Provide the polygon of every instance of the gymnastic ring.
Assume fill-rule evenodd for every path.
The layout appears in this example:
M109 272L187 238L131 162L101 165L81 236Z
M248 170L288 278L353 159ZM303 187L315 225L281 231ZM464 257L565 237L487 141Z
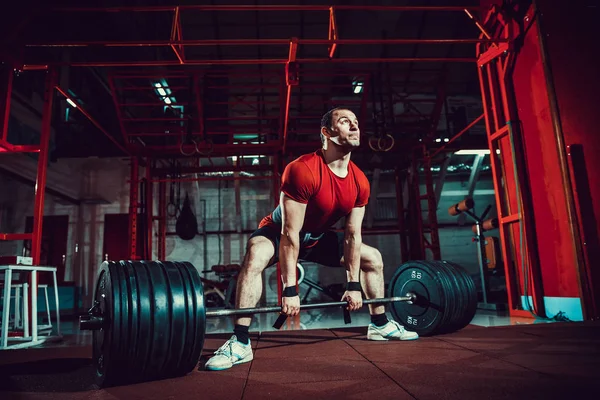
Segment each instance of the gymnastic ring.
M213 152L214 148L214 144L211 139L207 138L201 140L200 143L204 142L207 143L209 148L208 151L200 151L198 147L198 144L196 144L196 152L202 155L208 156L209 155Z
M384 138L379 138L378 141L378 145L379 151L387 152L392 149L395 143L395 141L393 137L389 134L386 134L385 136L386 138L390 138L390 144L388 147L384 148L382 147L381 142L381 140Z
M184 149L184 145L187 144L182 141L182 142L180 146L180 151L182 155L187 156L191 156L198 152L197 142L196 141L192 139L191 142L194 146L194 150L191 151L191 153L185 153L183 149Z
M374 148L372 141L375 139L377 139L379 144L379 141L381 138L370 137L368 141L369 148L373 151L380 151L380 148Z

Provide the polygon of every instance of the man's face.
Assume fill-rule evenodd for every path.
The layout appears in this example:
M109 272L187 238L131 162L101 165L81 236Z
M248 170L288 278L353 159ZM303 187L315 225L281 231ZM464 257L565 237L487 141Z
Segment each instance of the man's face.
M332 121L332 129L325 134L330 137L331 141L349 150L359 147L360 143L360 131L357 118L353 112L341 109L334 111Z

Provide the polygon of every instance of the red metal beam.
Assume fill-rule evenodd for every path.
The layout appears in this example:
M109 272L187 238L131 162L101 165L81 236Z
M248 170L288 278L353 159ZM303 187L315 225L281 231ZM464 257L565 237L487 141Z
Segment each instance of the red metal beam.
M408 239L406 232L406 228L404 200L403 181L403 174L401 173L401 169L398 165L395 169L395 184L396 194L397 216L397 222L399 234L401 253L402 262L405 262L409 260Z
M203 114L204 116L204 107L201 96L200 89L200 80L198 75L194 75L193 79L194 85L194 92L196 100L196 104L198 116L197 116L199 124L199 131L200 135L205 135L204 119Z
M175 11L176 7L183 11L189 10L204 11L329 11L330 6L322 5L181 5L179 6L131 6L109 7L55 7L50 11L67 12L164 12ZM482 11L487 8L480 6L380 6L358 5L336 5L336 9L341 10L388 11L447 11L464 12L465 10Z
M443 151L451 144L480 121L485 117L485 113L478 117L469 124L459 132L456 134L447 142L442 146L435 151L428 157L433 158L435 157L435 156Z
M129 247L130 251L129 256L132 261L138 259L137 252L137 226L139 207L139 161L137 157L131 157L130 162L130 180L129 219Z
M207 39L185 40L181 39L159 40L116 41L88 41L27 43L25 47L35 48L40 47L134 47L173 47L177 55L180 55L175 47L182 48L182 46L243 46L254 45L258 46L277 45L284 45L289 43L289 39L282 38L280 39ZM505 39L496 40L476 38L438 39L396 38L392 39L338 39L335 25L330 30L331 39L298 39L298 45L331 45L328 55L331 59L337 45L386 45L421 44L469 44L486 43L509 42Z
M181 42L182 40L180 18L180 8L176 7L175 9L172 28L171 35L171 41L170 45L174 52L180 63L180 64L184 64L185 55L184 54L184 48L183 44L176 44L173 42L177 41Z
M225 165L223 166L210 166L188 167L182 167L178 169L178 173L183 175L186 174L198 173L215 172L249 172L268 171L272 171L272 166L266 165ZM156 177L166 176L174 173L172 168L154 168L152 171L152 176Z
M70 100L77 105L76 109L77 109L88 118L89 121L95 126L118 148L126 154L130 154L130 152L126 149L119 143L90 115L81 105L77 103L76 99L75 99L57 85L56 90L66 98Z
M278 140L274 140L261 144L216 144L211 147L203 142L198 142L198 148L202 153L196 154L195 157L221 157L247 155L262 155L273 156L273 154L281 150L282 145L282 141ZM182 156L179 146L158 146L149 145L139 148L131 148L134 154L156 157L175 156ZM321 144L317 137L317 141L305 142L288 142L288 149L293 149L287 154L299 154L303 152L313 151L319 148Z
M486 30L480 23L477 19L469 10L465 9L464 11L471 20L473 20L476 25L480 31L481 31L482 35L486 37L486 39L491 40L492 38L490 35Z
M120 129L122 134L125 145L126 147L128 142L126 133L127 131L123 122L123 117L121 108L117 101L117 93L115 84L112 76L108 76L108 82L109 86L112 92L112 98L115 109L119 122Z
M17 233L1 234L0 232L0 240L7 241L28 240L32 240L33 236L32 233Z
M160 182L158 186L159 193L158 214L159 212L158 221L157 258L160 260L164 260L166 256L166 238L167 216L166 210L167 206L166 193L166 182Z
M13 69L8 62L0 65L0 97L0 145L3 143L7 143L8 131L8 125L10 113L12 89L14 73Z
M145 169L146 175L145 199L144 210L146 213L146 248L143 254L144 258L149 260L153 258L153 201L154 185L152 181L151 168L151 159L146 159L146 165Z
M230 180L271 180L274 178L270 175L260 176L239 176L232 175L228 176L201 176L190 178L185 178L179 177L175 178L156 178L152 179L151 183L160 182L188 182L207 181Z
M334 7L332 5L329 10L330 10L329 23L329 34L328 41L332 44L329 48L329 57L330 59L334 57L335 52L338 42L337 25L335 15Z
M286 95L283 118L283 136L282 155L285 157L286 151L288 131L291 96L292 86L297 86L299 83L299 73L298 64L296 63L297 47L298 47L297 38L293 38L289 43L289 52L288 61L286 65Z
M6 152L13 153L35 153L40 152L40 147L35 145L13 145L7 142L0 141L0 153Z
M517 194L518 175L515 170L517 166L511 158L513 154L510 146L503 146L499 157L490 157L490 162L493 178L497 208L499 219L499 229L501 241L501 248L503 260L514 260L514 263L504 262L509 311L511 316L522 317L532 317L531 312L521 308L523 292L522 283L524 279L532 279L534 283L532 294L535 310L544 310L537 276L521 276L520 271L525 270L521 256L528 259L527 249L522 249L519 243L514 243L516 230L511 224L521 224L525 222L521 220L523 213L531 212L529 208L515 212L518 204L523 200ZM502 103L502 99L507 100L505 93L499 94L507 89L504 83L505 76L492 76L496 71L488 64L477 68L484 112L488 143L488 147L493 154L501 145L502 140L506 141L512 133L505 121L512 120L511 115L506 115L501 122L498 113L504 113L506 104ZM490 49L477 44L477 53L480 57ZM523 239L525 247L528 247L529 236L530 232L526 231ZM486 22L496 16L491 9ZM513 58L513 54L509 52L507 57ZM511 100L511 107L515 107Z
M336 58L332 59L326 58L307 58L297 59L297 62L304 63L390 63L431 62L441 62L472 63L477 61L477 58L463 57L447 57L443 58L437 57L398 57L394 58ZM144 67L175 66L182 65L177 61L149 61L96 61L64 62L48 63L54 66L91 67ZM286 64L289 60L281 58L282 59L223 59L201 60L185 60L184 65L196 66L207 65L263 65ZM47 68L47 65L24 64L24 69L36 69L39 67Z
M54 91L57 81L57 70L50 70L46 77L41 129L40 138L40 151L38 155L38 161L36 182L35 187L34 214L31 247L31 253L33 265L39 265L40 261L44 203L49 150L52 125L52 113L53 107ZM32 288L32 290L37 290L37 288Z

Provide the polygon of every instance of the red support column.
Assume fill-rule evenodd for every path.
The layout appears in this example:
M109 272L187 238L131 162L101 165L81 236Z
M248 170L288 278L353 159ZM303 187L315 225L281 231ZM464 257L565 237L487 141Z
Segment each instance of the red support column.
M516 77L511 70L507 70L507 66L514 66L516 54L512 51L499 51L498 47L493 45L486 48L478 47L479 60L478 68L488 141L495 193L503 260L505 269L509 311L511 316L532 317L534 313L542 317L546 316L541 271L534 218L535 207L531 199L531 189L528 181L532 178L527 167L527 158L534 154L525 154L524 135L520 122L527 117L527 113L519 112L514 101L515 97L509 90L514 90ZM487 19L497 19L498 29L494 35L503 38L512 37L511 22L504 21L501 15L491 12ZM532 78L533 72L528 69L528 83Z
M159 182L158 185L159 190L158 211L158 228L157 251L157 260L164 260L166 255L166 230L167 220L166 209L167 205L166 198L166 182Z
M34 265L38 265L40 261L42 228L46 182L46 178L51 130L52 113L53 107L54 91L57 81L57 74L56 70L52 69L47 72L45 88L40 141L40 150L38 154L38 161L37 176L35 188L34 212L31 251Z
M130 167L130 196L129 219L129 235L130 259L134 260L138 259L137 254L137 226L139 202L139 161L136 157L132 157Z
M51 133L51 127L54 93L57 81L57 70L51 69L47 72L45 84L44 102L40 135L40 150L38 154L38 158L37 175L35 187L35 194L33 218L33 228L31 236L31 255L33 265L40 265L41 246L41 242L43 223L44 201L45 196L47 169L49 148ZM33 305L37 299L38 285L37 273L33 272L28 278L30 287L30 295L28 299L29 306L29 315L25 317L32 321ZM31 328L34 341L37 336L38 324L32 324Z
M421 197L427 200L427 223L424 228L424 233L430 237L428 241L425 235L423 239L426 248L430 249L433 260L441 260L441 248L439 238L439 229L437 215L437 203L433 180L433 175L431 170L432 166L431 159L428 154L425 154L423 160L423 166L425 174L425 179L426 193Z
M431 168L431 160L424 146L425 145L414 147L412 155L412 168L413 172L412 181L413 191L412 191L414 206L412 210L414 214L413 216L416 227L418 238L418 242L414 248L413 257L417 256L421 259L426 259L441 260L441 252L439 238L439 229L437 219L437 208ZM425 179L425 192L422 194L419 173L420 166L422 166ZM426 201L426 207L423 207L423 201ZM429 258L426 249L431 252ZM426 221L424 221L424 214L426 214Z
M397 214L398 224L401 252L401 259L403 263L409 260L408 240L406 230L405 211L404 202L403 181L403 177L401 173L400 168L396 167L395 176L397 203Z
M151 167L151 159L147 158L146 161L146 187L146 193L145 197L146 201L144 206L146 211L147 231L147 250L144 257L148 260L152 260L153 248L153 191L154 185L152 180Z
M12 66L8 63L2 63L0 66L0 135L0 152L2 152L3 145L6 144L8 131L8 125L10 112L12 88L14 73Z

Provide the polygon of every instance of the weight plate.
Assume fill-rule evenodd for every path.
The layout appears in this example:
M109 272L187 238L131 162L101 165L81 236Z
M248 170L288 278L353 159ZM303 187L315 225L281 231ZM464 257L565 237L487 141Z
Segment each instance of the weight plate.
M412 261L404 264L399 267L390 281L388 291L390 296L404 296L411 291L419 297L414 305L407 302L391 303L390 310L395 319L409 330L415 331L422 336L449 333L463 328L470 323L475 313L477 305L477 295L473 280L459 264L445 261Z
M168 345L167 358L162 368L165 372L165 376L176 376L177 374L179 365L185 351L185 344L187 332L186 329L188 321L187 308L187 300L183 280L178 267L176 263L168 262L154 262L152 267L157 268L162 268L167 281L168 295L169 300L168 304L170 319L170 336L167 341Z
M452 326L457 310L457 301L456 296L458 291L455 282L455 280L447 270L443 264L444 263L433 261L431 265L439 276L442 283L442 288L444 295L446 306L446 310L444 314L444 317L436 334L446 333L451 325Z
M130 268L130 277L132 284L136 286L138 295L137 330L138 334L135 341L131 345L133 354L132 359L133 365L136 365L134 374L131 375L131 382L144 381L147 371L147 361L153 345L153 339L151 333L153 329L154 322L152 316L152 296L149 294L152 287L146 265L141 263L131 262L121 262L127 263Z
M470 323L475 315L477 308L478 299L475 284L472 278L461 265L451 262L446 262L446 265L451 268L459 284L461 284L463 288L461 297L463 304L462 308L455 323L454 330L458 330L462 329Z
M411 292L417 295L417 301L412 304L408 302L399 302L391 303L390 309L394 318L408 330L415 331L422 336L435 334L446 316L446 301L440 278L427 262L413 261L404 264L399 267L390 281L388 290L390 297L404 296Z
M184 375L192 371L196 366L201 355L204 343L206 322L206 312L204 298L203 286L197 269L190 262L180 262L175 263L182 277L184 283L187 314L187 331L185 339L185 351L182 355L177 371L179 375Z
M98 385L102 386L107 377L107 373L110 374L111 369L107 368L110 364L112 341L111 327L112 323L112 284L108 265L105 261L100 267L93 295L94 303L97 304L97 311L104 317L104 323L102 329L92 331L92 359L95 371L95 380Z
M97 302L97 310L104 319L103 328L93 332L93 357L96 373L96 383L101 387L112 386L119 384L161 379L187 374L195 368L203 348L206 314L204 306L203 289L198 272L191 263L136 261L104 262L100 269L93 297Z
M155 263L150 263L145 267L149 274L151 286L148 291L148 295L151 299L151 314L146 317L154 322L151 325L151 330L147 333L153 338L152 341L151 351L147 359L147 368L145 376L145 380L157 380L163 377L163 366L167 360L171 335L170 291L168 287L165 272L160 266Z
M460 319L460 315L463 311L463 306L464 288L455 274L453 269L444 261L434 261L431 266L437 269L439 275L444 277L445 284L444 287L444 293L446 298L447 308L446 318L437 334L441 334L451 332L455 330L456 321Z
M129 294L128 299L124 299L128 302L128 310L129 316L127 325L128 329L123 334L124 341L127 341L127 346L124 350L125 361L123 359L124 365L127 365L127 376L135 381L141 379L141 372L143 371L136 362L137 358L137 348L141 345L140 341L147 340L142 330L140 333L140 298L138 286L138 280L135 273L136 270L131 262L119 262L118 265L123 274L122 285L126 285Z
M114 311L113 333L115 340L112 342L118 345L114 347L115 351L112 358L113 362L118 364L119 373L114 376L113 381L115 382L121 378L130 365L128 354L129 350L131 325L130 312L130 303L131 295L128 289L128 281L126 275L127 273L123 265L119 263L110 264L113 289Z

